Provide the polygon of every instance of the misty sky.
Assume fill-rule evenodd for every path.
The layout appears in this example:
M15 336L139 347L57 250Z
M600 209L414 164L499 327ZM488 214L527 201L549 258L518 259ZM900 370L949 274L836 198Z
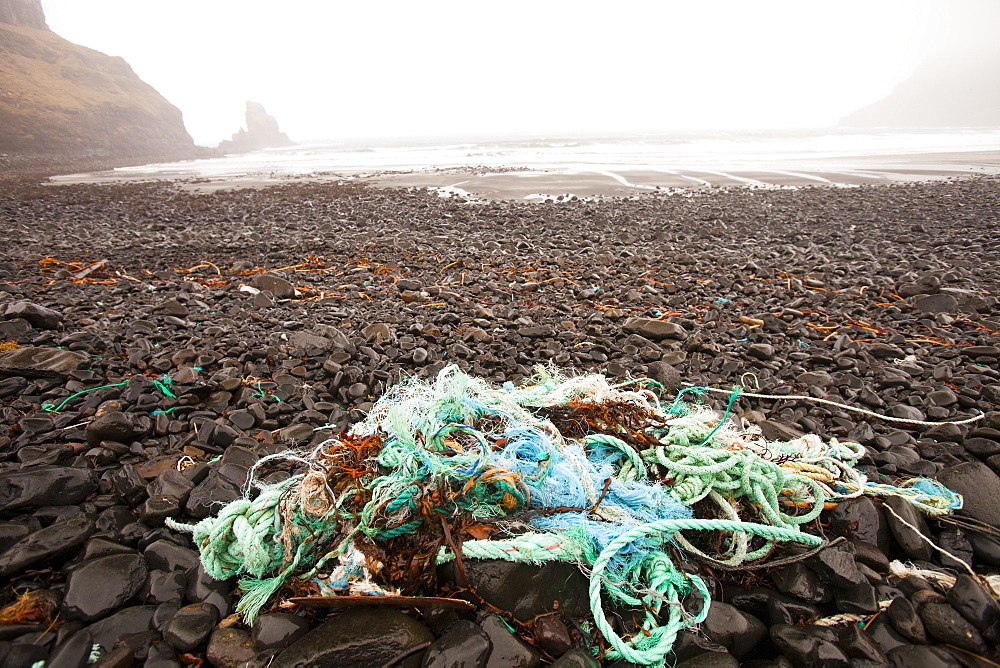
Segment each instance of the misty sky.
M640 2L596 2L555 0L358 2L314 0L175 0L169 3L132 0L42 0L50 28L71 41L125 58L139 75L182 110L187 128L198 143L214 145L242 125L245 100L260 101L294 140L347 137L574 131L661 131L710 128L771 128L831 125L851 111L879 99L912 72L926 51L944 0L700 0Z

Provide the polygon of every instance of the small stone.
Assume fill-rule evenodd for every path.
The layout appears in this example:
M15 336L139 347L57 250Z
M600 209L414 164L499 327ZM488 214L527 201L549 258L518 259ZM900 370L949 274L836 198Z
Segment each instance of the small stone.
M940 642L953 645L974 653L981 654L986 650L986 645L981 635L976 628L957 612L951 605L944 603L931 602L926 604L919 610L919 614L929 635Z
M779 421L771 420L766 420L759 424L762 431L762 435L768 440L779 441L791 441L802 437L803 433L791 426Z
M197 567L200 561L197 553L191 550L164 539L160 539L147 546L143 552L143 556L149 568L167 571L179 570L188 571Z
M255 288L262 291L269 291L276 299L290 299L295 297L295 290L293 285L288 281L273 274L265 273L254 276L250 281L250 285Z
M736 658L740 659L752 652L764 638L767 634L767 628L759 619L723 602L713 601L709 608L708 615L702 625L702 630L708 638L724 647Z
M491 644L487 635L478 625L466 620L458 620L448 628L447 632L429 646L427 650L422 664L422 668L450 668L460 666L483 666L491 650Z
M688 337L688 333L681 325L663 320L635 317L630 317L623 323L622 328L626 333L633 333L654 340L673 339L682 340Z
M163 639L180 652L190 652L199 646L208 636L218 621L218 612L215 607L207 603L197 603L180 608L167 624L163 631Z
M928 542L930 531L924 518L917 513L909 502L898 496L889 496L884 501L887 508L892 510L901 520L891 513L886 512L886 520L891 532L902 550L912 558L924 561L932 561L935 552Z
M551 656L556 657L560 656L573 647L573 641L565 624L556 615L543 615L535 620L533 627L535 640L540 648Z
M827 667L834 666L849 668L851 664L850 660L844 652L834 643L823 639L803 628L782 624L778 624L769 629L772 640L781 653L797 666L822 666Z
M123 635L143 632L149 630L156 606L133 606L124 609L90 625L87 629L93 638L95 644L99 645L104 652L109 652L113 647L117 639Z
M137 423L131 414L118 411L112 411L96 417L87 426L87 440L89 445L98 446L103 441L112 441L127 444L140 437L144 434L145 428Z
M963 496L963 508L958 512L1000 529L1000 477L986 465L980 462L967 462L942 470L937 476L937 480L947 487Z
M306 634L309 629L309 621L299 616L283 613L262 614L255 621L252 627L252 641L257 650L276 648L284 648Z
M564 654L551 664L552 668L600 668L600 664L588 653L581 649L572 649Z
M0 353L0 375L36 377L51 377L66 376L72 371L84 367L90 363L90 359L86 354L65 350L42 347L24 347Z
M534 668L540 665L540 657L537 651L524 643L511 633L503 624L496 615L488 615L482 619L480 625L489 639L491 647L489 658L485 664L485 668L506 668L510 666L517 666L525 668Z
M675 393L681 388L682 382L682 377L680 371L673 366L663 361L654 361L648 365L648 376L662 385L667 393Z
M925 313L956 313L959 307L958 302L955 297L947 294L935 294L916 297L913 302L916 309Z
M237 668L243 664L252 660L257 653L249 633L242 629L231 627L218 627L212 631L207 645L206 656L210 664L219 668Z
M382 607L351 608L325 621L291 645L272 662L272 668L304 668L308 666L363 665L385 665L410 648L433 640L433 636L427 628L412 618L397 610ZM400 665L404 666L418 666L421 659L419 654Z
M757 343L751 345L747 350L748 355L757 359L766 361L772 359L775 354L774 348L772 345L764 343Z
M37 329L55 329L59 328L63 321L63 317L59 312L27 301L23 301L9 305L3 315L7 318L19 318L25 320Z
M57 647L45 664L51 668L85 668L88 664L88 660L92 651L93 640L89 632L84 629L75 633Z
M40 563L64 554L83 544L96 528L94 521L85 517L77 517L55 523L28 535L0 555L0 575L10 576L32 565Z
M143 559L139 554L118 554L85 561L73 568L68 575L63 603L68 618L84 621L93 621L124 605L137 594L146 582L148 570Z
M43 466L6 474L0 477L0 511L10 511L33 507L61 504L75 504L82 501L97 489L97 481L93 472L86 469L52 466Z

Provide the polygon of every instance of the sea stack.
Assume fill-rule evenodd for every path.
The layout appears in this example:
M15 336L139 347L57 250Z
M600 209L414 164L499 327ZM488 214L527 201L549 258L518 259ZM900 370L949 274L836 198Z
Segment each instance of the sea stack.
M231 140L220 142L219 149L227 153L239 153L266 148L275 148L295 145L285 133L280 132L276 119L267 113L262 104L248 100L246 104L246 129L242 128L232 136Z

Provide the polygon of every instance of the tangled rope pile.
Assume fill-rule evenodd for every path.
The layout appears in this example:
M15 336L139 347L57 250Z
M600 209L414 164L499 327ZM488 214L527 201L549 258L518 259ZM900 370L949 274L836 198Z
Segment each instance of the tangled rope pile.
M912 482L903 488L871 484L854 467L865 451L860 445L806 436L787 443L766 442L757 428L728 418L739 390L732 391L725 414L680 400L706 388L688 388L666 407L644 379L611 386L602 375L567 377L546 369L523 387L495 387L450 365L431 383L414 379L396 386L378 401L364 422L308 452L288 452L262 458L251 471L247 497L229 504L219 514L191 526L170 521L171 526L192 531L207 573L219 579L241 574L243 595L237 608L249 622L281 587L325 595L418 593L433 583L435 565L456 559L501 559L538 564L548 561L576 562L589 576L590 611L605 642L603 658L645 664L661 664L680 631L705 619L711 598L701 577L684 572L670 555L669 544L714 567L739 568L776 564L796 557L792 548L821 549L824 539L805 531L829 502L866 493L899 495L929 513L944 513L961 506L961 498L931 481ZM626 639L605 618L605 602L644 609L643 625ZM262 483L260 475L282 464L289 468L289 477Z

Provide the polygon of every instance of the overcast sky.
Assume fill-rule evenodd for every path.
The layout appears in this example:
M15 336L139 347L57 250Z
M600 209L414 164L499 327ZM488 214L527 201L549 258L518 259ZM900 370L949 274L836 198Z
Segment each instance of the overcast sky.
M242 124L245 100L260 101L294 140L349 137L492 132L557 133L561 131L668 131L673 129L806 127L832 125L842 116L887 94L914 69L924 52L942 0L660 0L652 2L564 0L361 1L319 0L174 0L168 3L133 0L42 0L50 28L71 41L126 59L141 77L182 110L187 128L198 143L212 145L232 134Z

